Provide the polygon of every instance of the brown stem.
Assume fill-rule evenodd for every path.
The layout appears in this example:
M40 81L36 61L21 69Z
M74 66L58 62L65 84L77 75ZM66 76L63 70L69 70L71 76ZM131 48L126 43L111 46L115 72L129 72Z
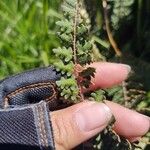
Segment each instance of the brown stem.
M126 86L126 82L124 80L122 83L122 87L124 100L125 106L129 105L128 104L128 98L129 100L128 96L128 92Z
M104 15L105 24L106 28L106 30L110 43L112 46L117 56L121 57L122 55L121 51L120 50L117 45L117 44L114 39L112 33L110 29L108 16L107 9L107 0L103 0Z
M77 22L79 10L79 7L78 0L76 6L75 11L76 9L74 20L74 24L73 31L74 29L73 34L73 51L74 63L77 64L77 55L76 42L77 38L76 40L77 28Z
M79 15L78 17L79 13L79 0L77 0L76 6L75 11L76 9L74 20L74 24L73 31L74 29L73 34L73 57L75 66L74 70L75 74L74 72L76 79L77 79L79 75L78 73L77 66L77 49L76 45L77 39L76 34L77 36L77 23L78 19ZM81 101L84 101L84 96L81 91L82 89L81 85L77 82L77 83L79 90L79 96Z

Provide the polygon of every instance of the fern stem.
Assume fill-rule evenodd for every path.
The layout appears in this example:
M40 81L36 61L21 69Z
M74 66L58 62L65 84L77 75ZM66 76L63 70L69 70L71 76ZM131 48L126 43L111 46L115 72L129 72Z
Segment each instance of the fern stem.
M79 0L77 0L75 10L76 11L75 14L74 20L73 35L73 55L75 67L75 77L78 78L78 72L76 68L77 64L77 46L76 48L77 40L77 24L79 17ZM78 87L79 89L79 93L80 101L84 101L84 95L82 93L82 89L81 85L77 82Z
M124 99L124 103L126 107L128 104L128 94L126 86L126 82L124 80L122 83L122 87Z
M75 66L77 63L77 53L76 42L77 38L76 40L77 28L77 22L79 10L79 1L77 0L76 6L75 9L76 10L74 20L74 24L73 31L74 29L73 34L73 54Z

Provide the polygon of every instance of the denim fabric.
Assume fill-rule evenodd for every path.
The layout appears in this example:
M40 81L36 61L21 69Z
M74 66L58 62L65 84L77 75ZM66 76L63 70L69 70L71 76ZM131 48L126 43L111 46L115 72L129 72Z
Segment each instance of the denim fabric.
M53 111L55 109L57 105L58 105L56 99L55 101L56 97L51 97L53 96L55 92L54 91L56 87L55 82L57 80L60 78L60 74L57 74L54 68L52 67L47 67L43 68L38 68L33 70L27 71L23 73L15 75L16 76L11 76L1 81L0 82L0 108L3 108L7 106L5 105L21 105L38 102L42 100L46 100L53 103L52 105L50 104L51 107L53 107ZM53 102L52 100L53 98Z
M46 104L43 100L42 102L36 104L32 104L21 107L17 107L0 110L0 150L13 150L11 149L18 150L53 150L54 148L54 144L52 134L51 126L48 109Z
M62 101L59 100L55 81L60 78L60 74L56 73L55 69L52 67L47 67L43 68L39 68L9 77L1 81L0 82L0 150L51 150L55 149L53 139L51 125L49 115L49 111L55 110L61 108L61 104L63 105Z

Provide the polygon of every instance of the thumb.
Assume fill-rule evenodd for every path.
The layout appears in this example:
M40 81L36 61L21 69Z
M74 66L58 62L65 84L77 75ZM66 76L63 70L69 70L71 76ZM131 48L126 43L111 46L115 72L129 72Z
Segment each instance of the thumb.
M109 108L104 103L88 102L83 102L78 104L77 104L62 110L56 111L50 113L51 117L54 138L56 149L61 150L66 150L71 149L89 139L104 129L109 123L113 117L113 116Z

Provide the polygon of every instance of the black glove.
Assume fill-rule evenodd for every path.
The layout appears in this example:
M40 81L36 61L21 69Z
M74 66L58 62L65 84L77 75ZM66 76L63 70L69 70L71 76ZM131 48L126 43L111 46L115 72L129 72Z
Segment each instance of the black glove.
M14 76L9 77L1 81L0 82L0 108L6 108L18 105L23 105L28 104L37 103L43 100L47 102L49 105L50 110L54 110L60 108L62 104L58 97L59 94L58 94L55 82L57 80L60 78L60 74L57 74L54 68L52 67L46 67L44 68L40 68L33 70L28 71Z

